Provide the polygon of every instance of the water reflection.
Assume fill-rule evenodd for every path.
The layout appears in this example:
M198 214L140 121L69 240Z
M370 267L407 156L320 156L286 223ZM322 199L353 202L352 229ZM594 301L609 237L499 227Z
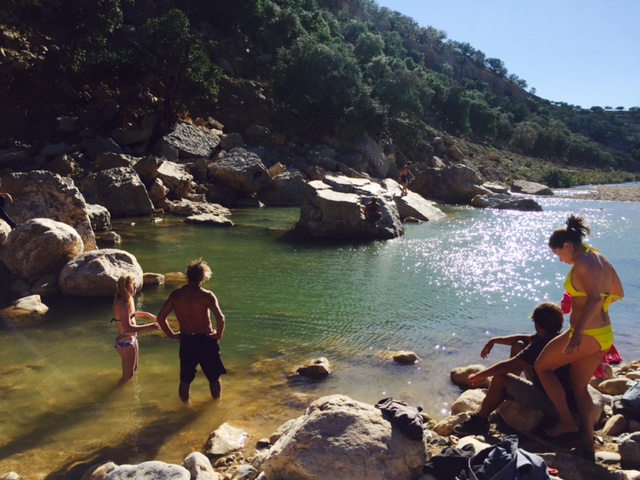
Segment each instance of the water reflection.
M210 433L225 421L249 431L255 439L270 435L282 422L300 414L312 399L338 392L372 404L389 395L424 407L432 416L442 419L458 392L448 379L450 368L470 363L492 363L506 357L507 352L496 350L488 361L480 361L479 352L487 337L530 330L530 313L540 301L559 301L567 268L555 260L546 245L549 232L562 225L569 211L585 215L596 236L590 242L602 250L615 265L625 285L627 297L612 309L617 345L624 358L632 357L640 342L634 335L639 286L638 279L640 214L636 204L592 202L554 198L542 200L544 212L526 213L449 207L447 220L407 226L404 238L368 244L349 243L295 242L281 237L298 219L295 208L235 211L233 229L186 225L171 216L156 224L143 219L118 223L114 229L124 237L122 247L135 255L145 271L162 273L183 271L189 261L202 255L213 268L213 279L205 286L215 291L229 324L220 348L229 374L223 377L222 404L212 404L205 378L199 373L192 388L193 408L185 409L178 397L178 345L157 331L140 336L140 366L135 383L114 390L120 374L120 360L112 345L116 332L111 324L111 299L45 298L50 310L45 323L13 329L6 326L0 333L0 417L4 419L0 452L0 473L16 470L26 478L78 478L89 463L111 459L119 463L133 463L154 458L179 464L189 452L201 449ZM290 375L298 364L325 355L336 369L325 382L292 381ZM136 298L137 308L157 313L176 283L144 289ZM414 350L423 360L416 365L402 366L385 361L381 351Z

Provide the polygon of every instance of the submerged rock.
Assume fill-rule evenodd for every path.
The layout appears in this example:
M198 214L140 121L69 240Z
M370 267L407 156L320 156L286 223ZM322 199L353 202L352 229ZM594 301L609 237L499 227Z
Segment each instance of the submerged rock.
M514 196L510 194L504 194L490 193L488 194L475 196L471 201L471 205L480 208L486 208L506 210L529 211L542 211L542 207L534 200L530 198L519 196Z

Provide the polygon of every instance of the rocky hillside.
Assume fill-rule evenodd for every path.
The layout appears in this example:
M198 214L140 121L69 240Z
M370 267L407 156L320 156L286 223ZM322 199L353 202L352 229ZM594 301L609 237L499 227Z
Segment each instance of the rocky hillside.
M243 135L249 127L259 124L270 132L269 141L253 142L266 164L307 157L321 144L342 155L352 154L363 135L377 141L392 162L387 176L397 176L398 168L410 160L420 168L461 162L478 169L486 179L506 182L520 177L559 186L589 181L619 181L633 179L640 163L639 117L630 111L621 122L619 112L599 112L597 129L583 119L591 114L565 105L563 119L554 118L555 107L525 90L526 82L508 73L498 59L486 59L484 53L454 41L433 27L422 28L409 18L365 0L330 0L243 2L223 1L215 11L200 1L184 12L173 0L161 5L152 0L127 4L112 0L85 7L79 2L10 1L0 25L0 153L15 159L16 150L32 156L48 144L77 144L86 139L127 135L128 154L143 155L152 151L156 142L180 119L221 131ZM609 142L597 143L588 135L603 129L615 129ZM443 152L440 146L444 138L457 149ZM12 169L31 169L32 164L18 165L12 160ZM580 126L572 116L581 115Z

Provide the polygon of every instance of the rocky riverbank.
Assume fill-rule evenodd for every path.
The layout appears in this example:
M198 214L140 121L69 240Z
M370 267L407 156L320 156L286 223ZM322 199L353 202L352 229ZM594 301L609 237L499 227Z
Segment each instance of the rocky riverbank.
M640 421L640 389L634 387L640 377L640 361L605 367L606 376L591 380L591 392L598 415L595 421L596 462L585 459L570 450L572 438L550 438L541 433L547 420L541 411L508 400L490 417L491 425L488 434L459 438L452 433L454 427L477 409L485 394L483 388L465 389L465 378L478 367L472 365L451 371L451 381L464 390L452 406L450 416L437 423L419 408L396 401L381 402L375 406L363 403L342 395L330 395L312 401L300 416L286 422L267 438L253 438L251 434L231 422L223 424L210 435L201 451L195 451L186 456L181 465L166 463L159 459L134 465L119 465L107 462L75 468L73 478L88 480L167 478L182 480L339 480L343 479L358 480L440 480L451 477L453 463L457 462L458 473L466 469L469 461L476 462L501 445L517 446L519 453L539 464L538 472L547 470L548 476L534 477L555 480L625 480L640 479ZM314 382L327 377L330 367L325 358L323 368L314 370ZM0 476L2 480L19 480L19 473L11 472ZM395 361L406 363L412 352L403 352ZM631 400L637 392L638 405L634 408ZM310 372L301 369L298 375L309 376Z

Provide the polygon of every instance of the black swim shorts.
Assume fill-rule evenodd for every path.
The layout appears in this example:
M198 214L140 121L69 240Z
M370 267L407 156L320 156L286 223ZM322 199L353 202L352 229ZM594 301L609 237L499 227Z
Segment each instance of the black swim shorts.
M227 373L220 356L220 348L217 340L210 335L204 334L194 334L190 335L181 335L179 355L180 361L180 381L189 384L193 381L196 375L198 365L200 365L202 370L209 382L217 381L221 375Z

